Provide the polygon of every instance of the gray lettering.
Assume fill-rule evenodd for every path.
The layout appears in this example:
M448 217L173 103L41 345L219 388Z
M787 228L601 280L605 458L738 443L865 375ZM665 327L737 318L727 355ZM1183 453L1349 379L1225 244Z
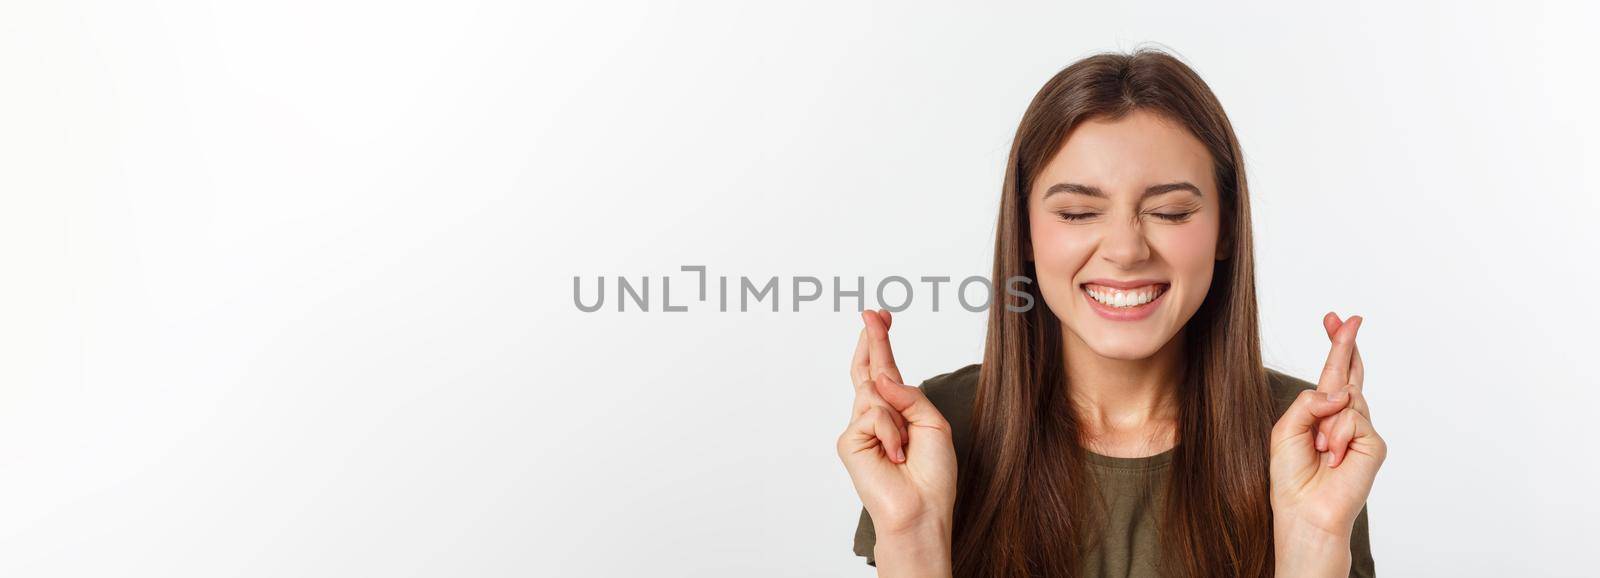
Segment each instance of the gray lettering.
M963 280L958 287L958 299L963 308L970 312L978 312L985 311L992 300L993 287L987 278L980 276L970 276ZM980 306L974 307L968 303L966 296L968 286L975 282L979 283L985 287L984 295L986 300Z
M747 303L747 297L754 295L757 302L762 301L769 293L773 296L772 311L777 312L779 307L778 277L772 277L760 292L754 292L755 287L748 277L741 277L741 312L748 312Z
M1006 308L1008 312L1019 313L1030 311L1034 305L1034 299L1030 292L1021 292L1016 289L1017 282L1020 281L1025 285L1031 283L1031 279L1025 276L1014 276L1007 279L1007 293L1014 297L1022 297L1025 301L1025 305L1019 306L1015 306L1008 302Z
M670 303L670 284L671 278L663 276L663 312L683 312L687 311L687 306L675 306Z
M597 277L598 284L597 295L597 302L592 306L587 306L582 303L580 296L580 277L573 276L574 286L573 298L578 309L584 312L593 312L597 311L603 306L604 298L604 276Z
M920 280L931 284L932 306L932 312L939 312L939 283L948 282L952 279L947 276L923 276Z
M841 291L840 284L841 277L836 276L832 278L834 295L833 304L833 312L839 312L842 299L847 296L854 297L857 302L857 312L864 311L864 277L857 276L856 290L852 291Z
M634 292L632 285L629 283L626 277L619 276L617 279L619 288L618 307L619 312L625 311L625 301L623 301L624 292L628 293L642 311L648 312L649 277L644 277L641 279L642 283L642 293Z
M793 279L793 299L792 311L797 313L800 309L800 303L804 301L814 301L818 299L822 292L822 285L818 278L809 276L798 276ZM802 294L800 289L802 282L810 283L814 288L814 292L809 294Z
M699 300L704 302L707 298L707 283L706 266L700 265L691 266L687 265L679 267L684 272L695 271L699 273Z
M903 277L897 276L891 276L883 279L878 285L876 294L879 305L891 312L900 312L908 309L913 297L912 287L909 281ZM905 300L898 306L888 305L884 295L884 290L891 282L895 282L901 285L905 288Z

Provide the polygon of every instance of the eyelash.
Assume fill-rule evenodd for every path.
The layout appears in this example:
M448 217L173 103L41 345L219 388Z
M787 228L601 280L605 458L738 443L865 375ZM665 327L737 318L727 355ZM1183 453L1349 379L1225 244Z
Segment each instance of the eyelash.
M1180 222L1186 219L1193 214L1193 211L1189 212L1174 214L1150 213L1153 216L1169 222ZM1058 214L1064 221L1073 222L1085 220L1099 213L1075 213L1059 212Z

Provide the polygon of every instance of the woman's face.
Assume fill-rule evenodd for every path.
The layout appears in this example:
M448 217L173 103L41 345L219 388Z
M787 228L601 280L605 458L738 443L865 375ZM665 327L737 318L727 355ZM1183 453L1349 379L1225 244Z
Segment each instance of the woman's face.
M1218 247L1221 208L1208 150L1186 128L1155 113L1137 110L1115 121L1092 119L1080 123L1034 181L1028 202L1032 255L1043 299L1065 329L1096 353L1107 358L1130 360L1149 358L1170 341L1200 307L1211 283L1215 261L1225 256Z

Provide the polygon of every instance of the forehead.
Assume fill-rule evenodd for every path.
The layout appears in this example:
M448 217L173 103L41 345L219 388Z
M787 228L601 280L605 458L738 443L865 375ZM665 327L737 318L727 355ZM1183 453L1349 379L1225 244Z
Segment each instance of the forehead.
M1152 112L1136 110L1117 119L1092 118L1081 122L1070 132L1064 144L1045 166L1034 182L1032 193L1038 194L1055 183L1070 182L1098 187L1114 196L1136 193L1153 184L1180 181L1192 182L1209 196L1215 195L1211 156L1203 144L1181 124Z

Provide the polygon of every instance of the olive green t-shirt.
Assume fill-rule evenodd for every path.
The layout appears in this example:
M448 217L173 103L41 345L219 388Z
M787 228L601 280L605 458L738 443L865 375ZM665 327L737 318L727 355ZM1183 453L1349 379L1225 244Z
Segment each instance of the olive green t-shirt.
M1085 576L1114 577L1159 576L1160 546L1157 535L1159 515L1163 506L1167 469L1170 465L1172 449L1152 456L1136 458L1117 458L1087 452L1087 458L1107 507L1107 526L1102 538L1084 560ZM920 387L951 425L959 469L970 451L972 408L978 376L978 363L928 379ZM1354 523L1351 539L1352 562L1350 577L1375 577L1368 535L1367 510L1364 505ZM1268 369L1277 415L1281 416L1302 389L1316 389L1314 384ZM854 553L875 567L875 532L868 512L863 507L854 539Z

